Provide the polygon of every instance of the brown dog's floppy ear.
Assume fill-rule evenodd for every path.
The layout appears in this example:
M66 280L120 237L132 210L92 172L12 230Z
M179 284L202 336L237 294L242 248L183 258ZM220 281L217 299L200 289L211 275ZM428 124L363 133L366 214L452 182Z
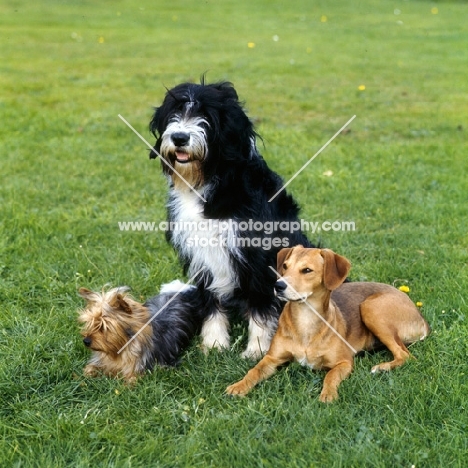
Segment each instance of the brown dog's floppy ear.
M322 249L321 254L324 260L324 268L323 281L326 288L331 291L339 287L345 280L349 272L351 265L349 261L344 257L339 255L328 249Z
M278 252L277 257L277 270L278 274L282 275L283 273L283 265L286 259L290 256L293 249L294 248L283 248Z

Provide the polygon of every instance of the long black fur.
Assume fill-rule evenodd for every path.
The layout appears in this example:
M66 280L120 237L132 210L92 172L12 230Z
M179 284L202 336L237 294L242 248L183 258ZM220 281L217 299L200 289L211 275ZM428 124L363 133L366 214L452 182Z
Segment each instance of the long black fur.
M201 84L183 83L168 91L161 106L156 109L150 124L150 129L157 139L154 148L159 154L163 133L175 114L183 112L202 117L208 122L206 129L208 152L203 163L203 195L207 201L203 205L203 214L206 219L272 221L298 221L299 209L294 199L284 189L271 203L267 202L283 185L283 180L269 168L255 145L258 136L251 121L247 116L232 84L228 82L206 84L202 78ZM220 308L240 311L244 317L264 320L277 319L282 307L274 294L274 286L277 276L269 267L276 268L276 257L279 249L300 244L306 247L314 246L303 233L278 230L272 234L244 231L238 234L247 237L265 237L286 239L287 243L267 250L260 247L245 247L241 249L242 259L231 255L229 260L238 280L238 286L230 297L219 299L206 289L214 281L208 270L197 280L198 302L202 302L207 315ZM174 195L174 185L170 182L168 210L168 219L173 221L174 215L170 206ZM185 270L189 269L192 259L186 252L179 251ZM164 173L170 174L171 170L162 164ZM167 236L170 243L174 234L168 231ZM155 159L156 155L152 150L150 157Z
M152 318L151 324L153 333L152 339L153 347L145 352L146 368L150 370L157 364L161 366L175 366L179 364L181 354L188 346L195 335L199 333L203 318L203 306L200 301L200 295L195 287L191 287L180 293L165 293L149 298L144 305L149 311Z

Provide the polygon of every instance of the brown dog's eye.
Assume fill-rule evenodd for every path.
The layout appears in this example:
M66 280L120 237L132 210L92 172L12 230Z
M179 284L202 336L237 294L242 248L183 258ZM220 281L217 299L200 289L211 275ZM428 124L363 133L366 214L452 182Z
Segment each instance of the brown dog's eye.
M312 271L314 271L309 268L304 268L301 272L305 274L312 272Z
M287 265L284 263L282 267L284 269L282 270L287 270Z

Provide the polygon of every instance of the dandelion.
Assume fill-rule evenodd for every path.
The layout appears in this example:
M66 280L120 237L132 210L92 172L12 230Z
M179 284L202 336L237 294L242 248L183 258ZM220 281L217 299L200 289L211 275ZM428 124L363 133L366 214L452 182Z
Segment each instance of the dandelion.
M362 84L363 85L359 85L358 88L359 91L364 91L366 88L366 86Z
M320 21L323 23L327 22L328 20L327 16L323 15L322 14Z
M411 290L410 289L408 286L404 285L403 285L398 288L398 289L403 292L407 293Z
M100 36L98 42L101 44L103 44L105 41L104 37L102 36Z
M116 391L114 391L116 395L119 395L120 393L121 392L117 389L114 390Z
M417 308L418 307L422 307L423 305L423 303L419 301L417 302L416 303Z
M433 15L437 15L439 11L437 7L433 7L432 9L431 7L431 12Z
M248 42L247 46L251 49L255 47L255 43L253 42Z

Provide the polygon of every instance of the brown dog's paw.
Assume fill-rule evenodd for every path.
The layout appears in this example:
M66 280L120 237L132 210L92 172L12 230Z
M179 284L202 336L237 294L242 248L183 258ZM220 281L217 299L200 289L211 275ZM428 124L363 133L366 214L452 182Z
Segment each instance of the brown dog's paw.
M245 396L249 391L249 389L242 379L241 381L238 382L228 387L227 388L225 392L227 395L234 396Z
M381 363L383 364L379 364L372 367L371 372L373 374L380 372L386 372L390 371L392 367L391 367L390 363Z
M323 389L320 395L319 400L324 403L330 403L338 399L338 392L329 390L325 392Z

